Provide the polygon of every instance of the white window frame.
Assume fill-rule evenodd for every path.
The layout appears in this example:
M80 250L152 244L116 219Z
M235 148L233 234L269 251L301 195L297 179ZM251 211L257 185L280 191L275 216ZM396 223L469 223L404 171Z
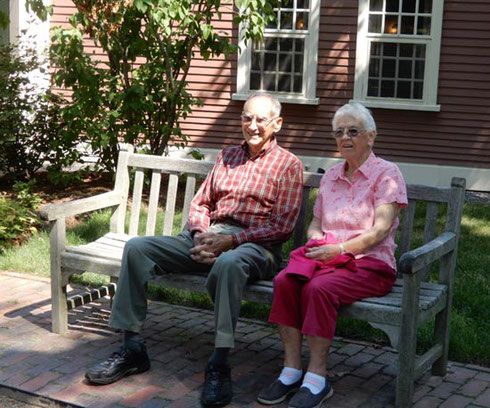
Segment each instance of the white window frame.
M358 30L357 37L355 79L353 100L361 103L371 108L379 108L413 110L428 111L440 111L440 106L437 102L438 83L443 11L443 0L432 0L431 36L417 36L413 35L368 33L369 7L369 0L359 0ZM424 98L420 100L410 100L399 98L373 97L367 96L369 65L369 51L371 42L386 42L418 44L426 44L426 54L423 91Z
M321 0L310 0L310 7L308 29L304 36L305 40L305 57L303 65L303 93L269 92L275 96L282 103L286 103L318 105L320 100L316 96L317 71L318 59L318 47L320 8ZM252 51L251 40L245 41L242 34L244 32L243 27L240 27L241 39L239 44L240 52L238 56L237 79L237 92L232 95L232 100L245 100L257 90L250 90L250 78ZM294 30L287 30L264 29L264 38L269 34L276 37L291 38L290 33Z

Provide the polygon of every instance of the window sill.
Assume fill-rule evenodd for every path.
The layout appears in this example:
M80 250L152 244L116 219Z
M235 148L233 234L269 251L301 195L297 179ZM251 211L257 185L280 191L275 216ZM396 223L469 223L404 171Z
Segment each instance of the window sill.
M441 109L441 105L429 105L413 103L405 103L397 101L381 101L363 100L359 100L353 99L352 102L358 102L369 108L380 108L384 109L405 110L428 111L439 112Z
M294 96L278 95L280 94L270 93L275 97L282 103L294 104L313 105L319 105L319 98L309 98ZM253 93L247 94L234 93L232 96L232 100L243 101L248 99Z

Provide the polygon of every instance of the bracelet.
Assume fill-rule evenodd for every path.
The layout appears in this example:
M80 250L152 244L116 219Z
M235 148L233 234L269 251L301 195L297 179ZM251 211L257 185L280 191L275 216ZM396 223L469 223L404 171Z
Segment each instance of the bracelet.
M340 254L342 254L346 253L346 251L344 246L341 242L339 245L338 243L338 246L340 250Z

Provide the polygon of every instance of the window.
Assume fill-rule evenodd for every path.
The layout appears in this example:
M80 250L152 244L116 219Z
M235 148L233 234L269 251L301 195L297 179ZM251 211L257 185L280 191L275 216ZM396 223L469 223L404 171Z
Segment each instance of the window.
M363 103L369 107L439 111L441 107L437 103L439 60L443 1L425 0L360 0L356 58L356 71L354 93L354 99Z
M234 100L245 100L251 93L261 90L272 93L282 102L310 104L319 104L316 95L316 86L319 20L319 12L320 0L282 0L280 7L275 9L276 13L276 20L265 28L263 40L246 43L242 40L240 47L242 51L238 58L237 93L232 96Z

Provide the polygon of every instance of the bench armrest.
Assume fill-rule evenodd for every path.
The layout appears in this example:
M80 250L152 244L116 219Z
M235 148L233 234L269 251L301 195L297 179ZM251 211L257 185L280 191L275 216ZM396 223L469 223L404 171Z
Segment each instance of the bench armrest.
M42 220L52 221L61 218L80 214L96 210L110 207L118 205L122 202L123 194L118 191L113 191L100 194L91 197L65 202L45 205L40 208L39 213Z
M403 254L398 265L398 270L404 274L414 274L426 266L450 252L456 248L456 234L452 232L445 232L422 246Z

